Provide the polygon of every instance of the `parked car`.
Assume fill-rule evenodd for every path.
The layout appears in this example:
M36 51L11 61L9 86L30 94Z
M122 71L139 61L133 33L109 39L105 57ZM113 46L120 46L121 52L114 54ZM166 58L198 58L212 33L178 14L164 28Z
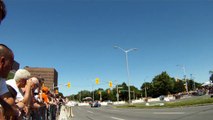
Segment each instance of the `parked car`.
M92 103L91 106L92 107L101 107L101 104L97 101L96 101Z
M107 101L103 101L107 103L107 105L112 105L114 103L110 100L105 100Z
M160 95L162 96L159 96L159 99L160 101L164 101L165 96L164 95Z

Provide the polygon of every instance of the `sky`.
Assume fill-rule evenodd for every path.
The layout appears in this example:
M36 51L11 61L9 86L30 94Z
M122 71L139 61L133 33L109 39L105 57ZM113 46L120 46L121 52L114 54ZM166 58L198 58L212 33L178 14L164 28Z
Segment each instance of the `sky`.
M80 90L87 90L92 91L92 85L93 89L104 88L108 88L108 82L113 80L113 85L117 84L128 83L128 80L133 85L139 89L144 82L151 82L154 77L165 71L172 77L179 78L183 78L184 74L183 69L179 66L184 66L187 78L192 74L195 81L202 83L208 81L210 76L209 71L213 69L213 56L212 52L213 44L213 0L4 0L7 8L7 15L0 25L0 43L5 44L13 50L15 55L15 60L20 63L20 69L26 66L35 67L55 68L58 73L59 92L61 92L65 95L77 94ZM130 79L128 79L125 58L125 52L114 48L115 44L116 45L126 50L137 47L137 51L128 52L128 59L130 75ZM96 77L100 79L100 84L96 86L95 81ZM63 85L71 82L71 89Z

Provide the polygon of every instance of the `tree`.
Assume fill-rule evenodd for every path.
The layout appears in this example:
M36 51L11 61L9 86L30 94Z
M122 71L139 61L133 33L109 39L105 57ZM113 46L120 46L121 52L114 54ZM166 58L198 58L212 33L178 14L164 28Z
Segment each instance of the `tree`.
M166 72L162 72L161 74L156 76L153 80L153 85L154 91L153 89L154 93L153 91L153 97L157 97L161 95L167 95L172 92L174 85L173 81L174 82L171 78Z
M210 80L213 84L213 71L209 71L210 75L211 73Z
M146 82L144 83L143 83L141 87L142 95L143 97L147 97L145 96L149 97L153 97L153 88L152 83Z
M82 102L83 98L90 97L91 95L90 91L86 90L83 90L79 92L78 91L77 98L80 102L81 100Z
M137 88L134 86L130 86L131 93L132 95L131 94L131 99L136 99L140 97L141 97L141 91Z
M174 92L174 93L178 93L186 91L185 90L185 88L183 80L178 79L175 81L174 90L173 88Z
M176 81L175 78L171 78L170 76L169 85L170 83L169 93L174 94L176 92L174 90Z
M113 101L114 99L113 90L107 89L103 92L102 97L103 102L104 101L109 100Z
M77 95L72 94L72 95L66 97L70 100L77 100Z
M210 79L212 83L213 81L213 74L211 74Z
M187 80L188 84L187 82L188 88L189 91L194 90L195 85L194 80Z
M123 100L128 101L128 87L124 81L120 86L123 88L118 91L120 91L119 96L120 96L120 100Z
M98 89L94 91L94 100L100 100L100 93L99 95L100 91L102 95L104 91L103 88L98 88Z

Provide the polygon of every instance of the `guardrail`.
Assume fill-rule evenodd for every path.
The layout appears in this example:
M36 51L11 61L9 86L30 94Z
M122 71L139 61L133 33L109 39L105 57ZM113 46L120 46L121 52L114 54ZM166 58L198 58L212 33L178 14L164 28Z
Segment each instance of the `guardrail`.
M72 107L70 106L62 105L60 110L60 114L58 118L60 118L57 120L69 120L74 116L72 111Z
M35 109L31 110L31 114L30 114L29 118L24 118L23 116L23 120L57 120L57 116L59 113L58 109L58 105L50 104L48 108L45 107L47 106L43 106L38 109Z
M30 114L31 115L26 116L24 116L20 119L25 120L69 120L74 116L72 111L72 107L69 105L60 105L50 104L48 108L45 106L43 106L38 109L31 109ZM2 107L0 107L0 120L4 120L3 115Z

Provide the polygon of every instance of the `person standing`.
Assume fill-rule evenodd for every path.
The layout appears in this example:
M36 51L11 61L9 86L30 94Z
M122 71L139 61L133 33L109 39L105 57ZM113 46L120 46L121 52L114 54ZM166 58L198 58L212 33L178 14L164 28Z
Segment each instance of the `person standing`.
M20 115L20 111L17 108L15 104L15 100L14 99L10 93L6 85L6 81L5 81L9 73L12 68L12 67L14 60L14 55L11 49L5 45L4 44L0 44L0 100L1 98L0 103L4 109L7 109L7 112L4 112L8 115L12 116L16 116ZM9 108L4 106L10 106Z
M6 84L9 85L14 88L17 93L15 101L16 105L20 108L18 109L23 109L25 105L26 106L28 105L26 104L30 101L30 97L31 91L32 81L27 79L31 78L30 77L31 75L28 70L22 69L20 69L16 71L14 78L6 81ZM21 88L25 88L26 87L25 95Z
M7 116L19 116L21 114L19 110L17 108L15 104L15 102L6 85L5 79L6 79L8 74L12 67L14 60L14 55L11 49L9 48L5 45L0 43L0 105L2 106L0 112L0 117L2 120L4 119L4 115ZM4 2L1 0L0 1L0 24L5 17L6 15L6 10ZM3 110L7 111L3 115Z
M4 44L0 44L0 97L6 100L5 98L8 98L7 102L11 105L14 103L13 100L9 99L9 97L10 95L6 85L5 79L6 79L9 73L12 68L13 63L14 59L14 56L12 50L5 45Z
M1 0L0 1L0 25L1 23L1 22L4 18L6 14L4 2ZM0 98L0 119L3 120L4 120L3 109L1 105L1 104L5 104L5 101L4 100ZM0 88L1 89L3 90L0 90L1 91L3 91L3 93L8 91L4 88L6 87L2 88ZM1 79L0 77L0 81L1 83ZM6 104L7 104L7 103L6 102Z
M11 70L14 59L14 56L12 50L5 45L4 44L0 44L0 96L1 98L5 97L3 95L9 92L8 90L4 79L6 78L9 73L10 69ZM0 1L0 24L5 17L6 15L6 10L4 2L1 0Z

